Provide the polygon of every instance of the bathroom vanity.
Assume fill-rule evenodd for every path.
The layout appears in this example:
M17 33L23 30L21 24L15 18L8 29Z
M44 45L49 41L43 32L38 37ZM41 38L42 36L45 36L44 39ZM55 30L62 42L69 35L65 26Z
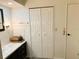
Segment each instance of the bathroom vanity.
M3 59L25 59L27 54L26 49L26 41L22 41L24 42L14 43L10 43L4 47L2 48L3 54Z

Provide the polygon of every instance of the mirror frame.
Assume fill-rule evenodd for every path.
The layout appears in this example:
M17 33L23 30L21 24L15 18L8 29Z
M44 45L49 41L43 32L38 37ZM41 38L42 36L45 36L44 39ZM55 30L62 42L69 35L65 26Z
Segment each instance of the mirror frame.
M1 19L2 23L1 21L2 25L1 23L2 27L1 29L0 27L0 32L5 30L4 24L4 20L3 9L0 9L1 15Z

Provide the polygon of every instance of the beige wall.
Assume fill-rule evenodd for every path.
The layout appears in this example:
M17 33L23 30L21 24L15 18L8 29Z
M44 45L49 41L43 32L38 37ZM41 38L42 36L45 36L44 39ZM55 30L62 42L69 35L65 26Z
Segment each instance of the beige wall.
M29 9L28 8L32 8L32 7L44 7L44 6L53 6L56 7L54 8L55 12L54 12L55 13L54 16L55 16L55 57L57 57L57 58L65 58L65 43L66 43L65 36L63 35L63 31L65 27L65 22L66 22L66 8L68 8L66 7L67 6L67 0L28 0L25 7L26 7L26 11L28 11L27 15L28 14L28 18L27 19L29 18ZM29 30L29 25L27 26L27 30ZM30 41L28 41L30 45L31 43ZM29 31L27 33L26 35L29 34ZM29 37L29 36L28 36ZM26 38L27 38L27 37ZM30 40L30 39L29 39Z
M26 29L28 24L27 13L26 9L23 7L19 7L21 8L16 8L12 9L12 23L13 31L13 35L19 35L23 36L24 39L25 37L25 33L26 33L28 32L24 32L28 30Z
M3 46L7 44L8 44L9 40L9 38L12 34L11 21L11 9L7 7L0 5L0 8L3 9L4 17L4 22L5 26L9 25L9 28L4 27L6 28L5 31L1 32L0 33L0 39Z
M12 23L13 31L13 35L15 35L19 36L19 35L23 36L23 38L27 41L28 45L32 45L31 44L30 37L30 31L29 18L29 14L28 9L24 8L26 7L20 6L22 7L12 8ZM27 46L29 47L31 46ZM29 55L29 52L28 53Z
M68 0L68 3L77 3L78 5L79 1L79 0Z

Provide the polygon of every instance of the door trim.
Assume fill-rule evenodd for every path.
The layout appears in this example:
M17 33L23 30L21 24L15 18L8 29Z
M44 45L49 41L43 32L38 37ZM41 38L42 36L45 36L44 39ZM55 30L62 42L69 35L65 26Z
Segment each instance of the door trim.
M67 6L67 10L66 21L66 36L65 34L66 38L66 44L65 55L65 59L67 59L67 31L68 27L67 29L68 25L68 3Z
M53 6L45 6L41 7L33 7L28 9L35 9L42 8L46 8L55 7Z

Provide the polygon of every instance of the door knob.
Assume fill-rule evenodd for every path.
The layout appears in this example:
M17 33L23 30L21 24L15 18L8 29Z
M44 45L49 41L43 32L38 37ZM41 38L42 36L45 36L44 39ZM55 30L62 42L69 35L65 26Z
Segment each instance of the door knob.
M68 33L67 35L70 36L72 34Z

